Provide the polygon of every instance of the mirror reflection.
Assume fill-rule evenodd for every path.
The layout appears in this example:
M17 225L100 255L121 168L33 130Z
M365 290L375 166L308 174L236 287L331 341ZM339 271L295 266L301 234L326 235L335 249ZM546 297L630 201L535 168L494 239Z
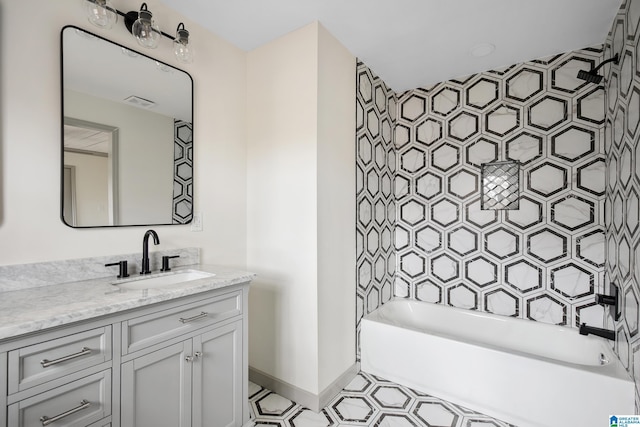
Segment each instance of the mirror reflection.
M61 202L63 223L73 227L180 224L191 222L193 200L192 79L187 73L72 26L62 29L62 106L63 116L62 177Z

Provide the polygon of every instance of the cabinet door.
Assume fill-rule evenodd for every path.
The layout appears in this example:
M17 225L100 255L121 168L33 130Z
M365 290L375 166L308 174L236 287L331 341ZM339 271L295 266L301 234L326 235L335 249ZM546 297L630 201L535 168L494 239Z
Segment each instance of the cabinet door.
M228 325L211 330L193 338L194 354L199 356L193 365L193 427L233 427L242 425L242 411L244 403L242 399L242 364L242 321L237 321Z
M187 356L191 357L191 339L136 358L122 365L121 398L121 415L122 427L191 427L191 362L187 361Z

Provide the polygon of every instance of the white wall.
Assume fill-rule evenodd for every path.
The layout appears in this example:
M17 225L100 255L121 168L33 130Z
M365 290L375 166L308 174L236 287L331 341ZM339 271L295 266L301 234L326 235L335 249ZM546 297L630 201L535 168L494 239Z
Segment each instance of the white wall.
M355 124L355 58L316 22L248 53L248 268L258 274L250 293L250 366L317 397L355 362L355 166L354 134Z
M319 391L324 390L341 374L353 364L355 359L356 255L356 233L355 229L356 207L355 201L356 185L354 134L356 126L355 101L356 81L355 77L356 61L354 56L320 24L319 28L318 95L318 184L317 188L318 248L318 289Z
M318 391L317 305L317 203L316 199L317 123L317 25L310 25L248 53L247 65L248 123L248 229L247 267L258 274L253 283L250 295L250 356L249 363L252 367L312 393Z
M92 27L83 15L82 1L77 0L0 0L0 162L0 264L4 265L135 252L139 250L145 227L90 229L70 229L60 221L60 149L61 129L60 70L60 31L64 25L75 25L136 50L141 50L120 22L110 31ZM195 210L204 213L204 232L192 234L188 225L156 227L162 242L158 249L201 247L204 262L244 268L246 259L246 204L245 123L246 57L245 53L164 6L156 0L146 2L162 28L170 34L182 21L189 30L197 55L193 64L179 64L172 55L171 43L165 38L157 49L144 52L190 73L194 82ZM141 2L130 0L115 0L114 5L122 11L137 10Z
M161 241L159 248L201 247L204 262L246 268L259 274L251 291L250 365L316 395L355 359L353 340L354 330L354 242L353 185L344 183L355 177L353 154L353 126L348 122L356 116L351 82L355 74L355 60L315 23L247 55L154 0L147 2L161 26L170 32L183 20L198 54L192 65L177 64L166 42L150 54L189 72L194 79L195 209L204 215L204 233L191 233L188 226L157 226ZM71 23L138 51L136 45L121 24L109 32L93 28L85 20L80 0L0 0L0 161L0 264L5 265L137 252L146 227L70 229L60 221L60 138L61 130L59 55L60 29ZM115 0L115 6L124 11L140 8L134 0ZM33 34L16 42L15 34ZM349 193L349 204L343 199Z

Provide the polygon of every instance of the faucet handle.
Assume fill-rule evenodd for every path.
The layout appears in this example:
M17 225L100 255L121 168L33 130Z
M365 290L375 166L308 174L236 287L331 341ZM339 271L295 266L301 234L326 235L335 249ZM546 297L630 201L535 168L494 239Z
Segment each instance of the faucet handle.
M595 295L596 299L596 303L603 305L610 305L610 312L611 316L615 321L619 321L621 314L621 301L619 301L619 289L617 285L613 283L610 283L610 295L598 294Z
M128 270L128 261L126 260L122 260L122 261L106 264L105 263L105 267L112 266L119 266L119 273L117 277L118 278L124 278L129 277Z
M169 265L169 259L178 258L179 256L180 255L175 255L173 256L162 256L162 266L161 271L165 272L170 271L171 271L171 269Z

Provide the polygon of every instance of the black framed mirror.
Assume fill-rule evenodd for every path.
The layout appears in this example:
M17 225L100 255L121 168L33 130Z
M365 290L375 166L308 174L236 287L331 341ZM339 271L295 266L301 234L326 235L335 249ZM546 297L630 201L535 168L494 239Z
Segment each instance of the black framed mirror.
M62 151L61 160L61 219L67 225L75 228L125 226L185 224L191 222L193 213L193 80L189 74L172 66L73 26L65 26L61 32Z

